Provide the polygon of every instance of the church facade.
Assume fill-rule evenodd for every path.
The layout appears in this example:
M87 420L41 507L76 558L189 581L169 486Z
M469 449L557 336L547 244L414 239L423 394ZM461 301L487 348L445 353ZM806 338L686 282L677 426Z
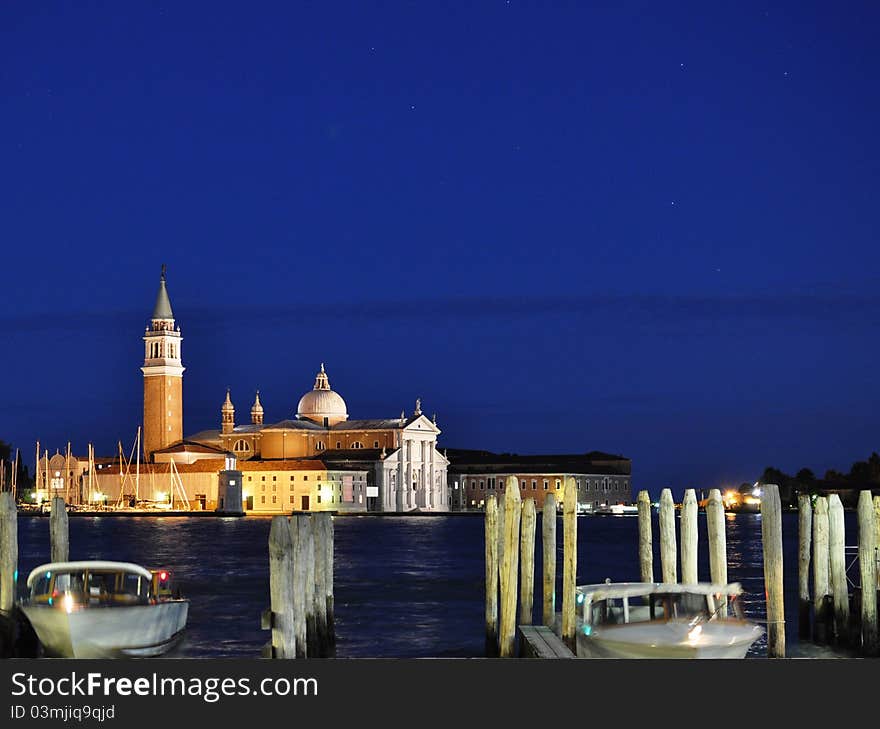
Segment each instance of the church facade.
M175 325L163 267L158 294L150 324L145 333L143 441L145 460L154 464L174 462L182 474L198 461L216 461L219 475L226 454L233 453L243 471L269 467L276 470L300 460L320 463L327 474L338 474L341 493L357 496L348 486L361 487L360 503L350 502L352 509L392 512L409 511L448 511L451 505L447 483L448 459L436 448L440 431L435 418L428 419L422 412L419 399L409 417L403 411L398 418L350 419L344 398L331 388L328 375L322 363L311 388L300 397L295 414L276 422L264 423L264 407L258 390L249 413L249 422L237 423L235 407L229 390L220 408L220 427L183 436L182 395L183 371L180 327ZM281 512L299 510L304 505L315 507L317 494L310 499L285 498ZM208 503L217 502L216 492L204 500ZM209 464L200 464L199 470L210 469Z

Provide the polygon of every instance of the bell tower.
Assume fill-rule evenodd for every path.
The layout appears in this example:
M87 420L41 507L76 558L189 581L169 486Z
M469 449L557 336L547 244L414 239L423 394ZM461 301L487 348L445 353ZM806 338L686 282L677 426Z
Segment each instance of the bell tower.
M146 330L143 339L145 343L145 358L142 370L144 377L144 403L143 446L145 458L150 461L153 452L183 439L182 400L182 377L184 370L181 360L181 336L179 327L175 328L175 322L166 287L165 265L163 264L156 301L151 319L151 324Z

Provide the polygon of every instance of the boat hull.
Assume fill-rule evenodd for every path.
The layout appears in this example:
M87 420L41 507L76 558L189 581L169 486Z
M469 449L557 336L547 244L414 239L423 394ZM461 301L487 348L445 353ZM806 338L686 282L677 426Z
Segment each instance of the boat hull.
M40 605L21 605L23 610L47 654L58 657L87 658L151 657L164 654L180 642L184 634L188 612L189 600L172 600L151 605L108 607L91 607L67 613L62 609Z
M698 636L689 638L693 625L683 621L674 621L604 626L594 630L586 636L581 625L578 630L577 657L631 659L743 659L749 648L764 632L760 627L745 621L731 619L710 621L702 624Z

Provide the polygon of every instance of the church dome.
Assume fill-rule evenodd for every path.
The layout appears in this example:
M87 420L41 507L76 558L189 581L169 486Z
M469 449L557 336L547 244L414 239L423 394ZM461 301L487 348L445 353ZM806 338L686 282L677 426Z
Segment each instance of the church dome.
M322 425L332 425L347 420L348 416L347 409L344 399L330 388L329 380L326 374L322 363L321 368L316 378L313 390L303 395L299 402L297 410L297 417L301 419L307 419Z

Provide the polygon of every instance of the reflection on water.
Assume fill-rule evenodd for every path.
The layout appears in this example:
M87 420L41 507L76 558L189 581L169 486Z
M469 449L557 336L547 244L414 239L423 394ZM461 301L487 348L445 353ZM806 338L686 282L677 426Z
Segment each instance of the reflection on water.
M484 609L483 595L484 563L483 519L460 517L335 517L335 596L338 657L481 656L483 651ZM186 657L258 657L270 634L260 629L260 612L268 607L268 518L70 518L71 559L111 559L171 568L191 604L186 641L176 654ZM578 518L578 583L639 580L637 518L596 516ZM764 621L763 578L759 514L741 514L727 517L729 580L741 582L746 592L744 606L749 618ZM784 514L784 531L787 639L793 650L797 637L797 514ZM20 573L25 577L34 566L49 560L48 519L19 519ZM709 579L705 517L700 514L700 577ZM540 621L541 557L537 547L535 617ZM847 513L847 532L855 536L854 514ZM660 574L659 546L655 544L655 578ZM762 640L751 653L761 655L767 649ZM561 583L561 537L556 578ZM541 523L538 519L536 543L541 544ZM655 514L654 535L660 533Z

